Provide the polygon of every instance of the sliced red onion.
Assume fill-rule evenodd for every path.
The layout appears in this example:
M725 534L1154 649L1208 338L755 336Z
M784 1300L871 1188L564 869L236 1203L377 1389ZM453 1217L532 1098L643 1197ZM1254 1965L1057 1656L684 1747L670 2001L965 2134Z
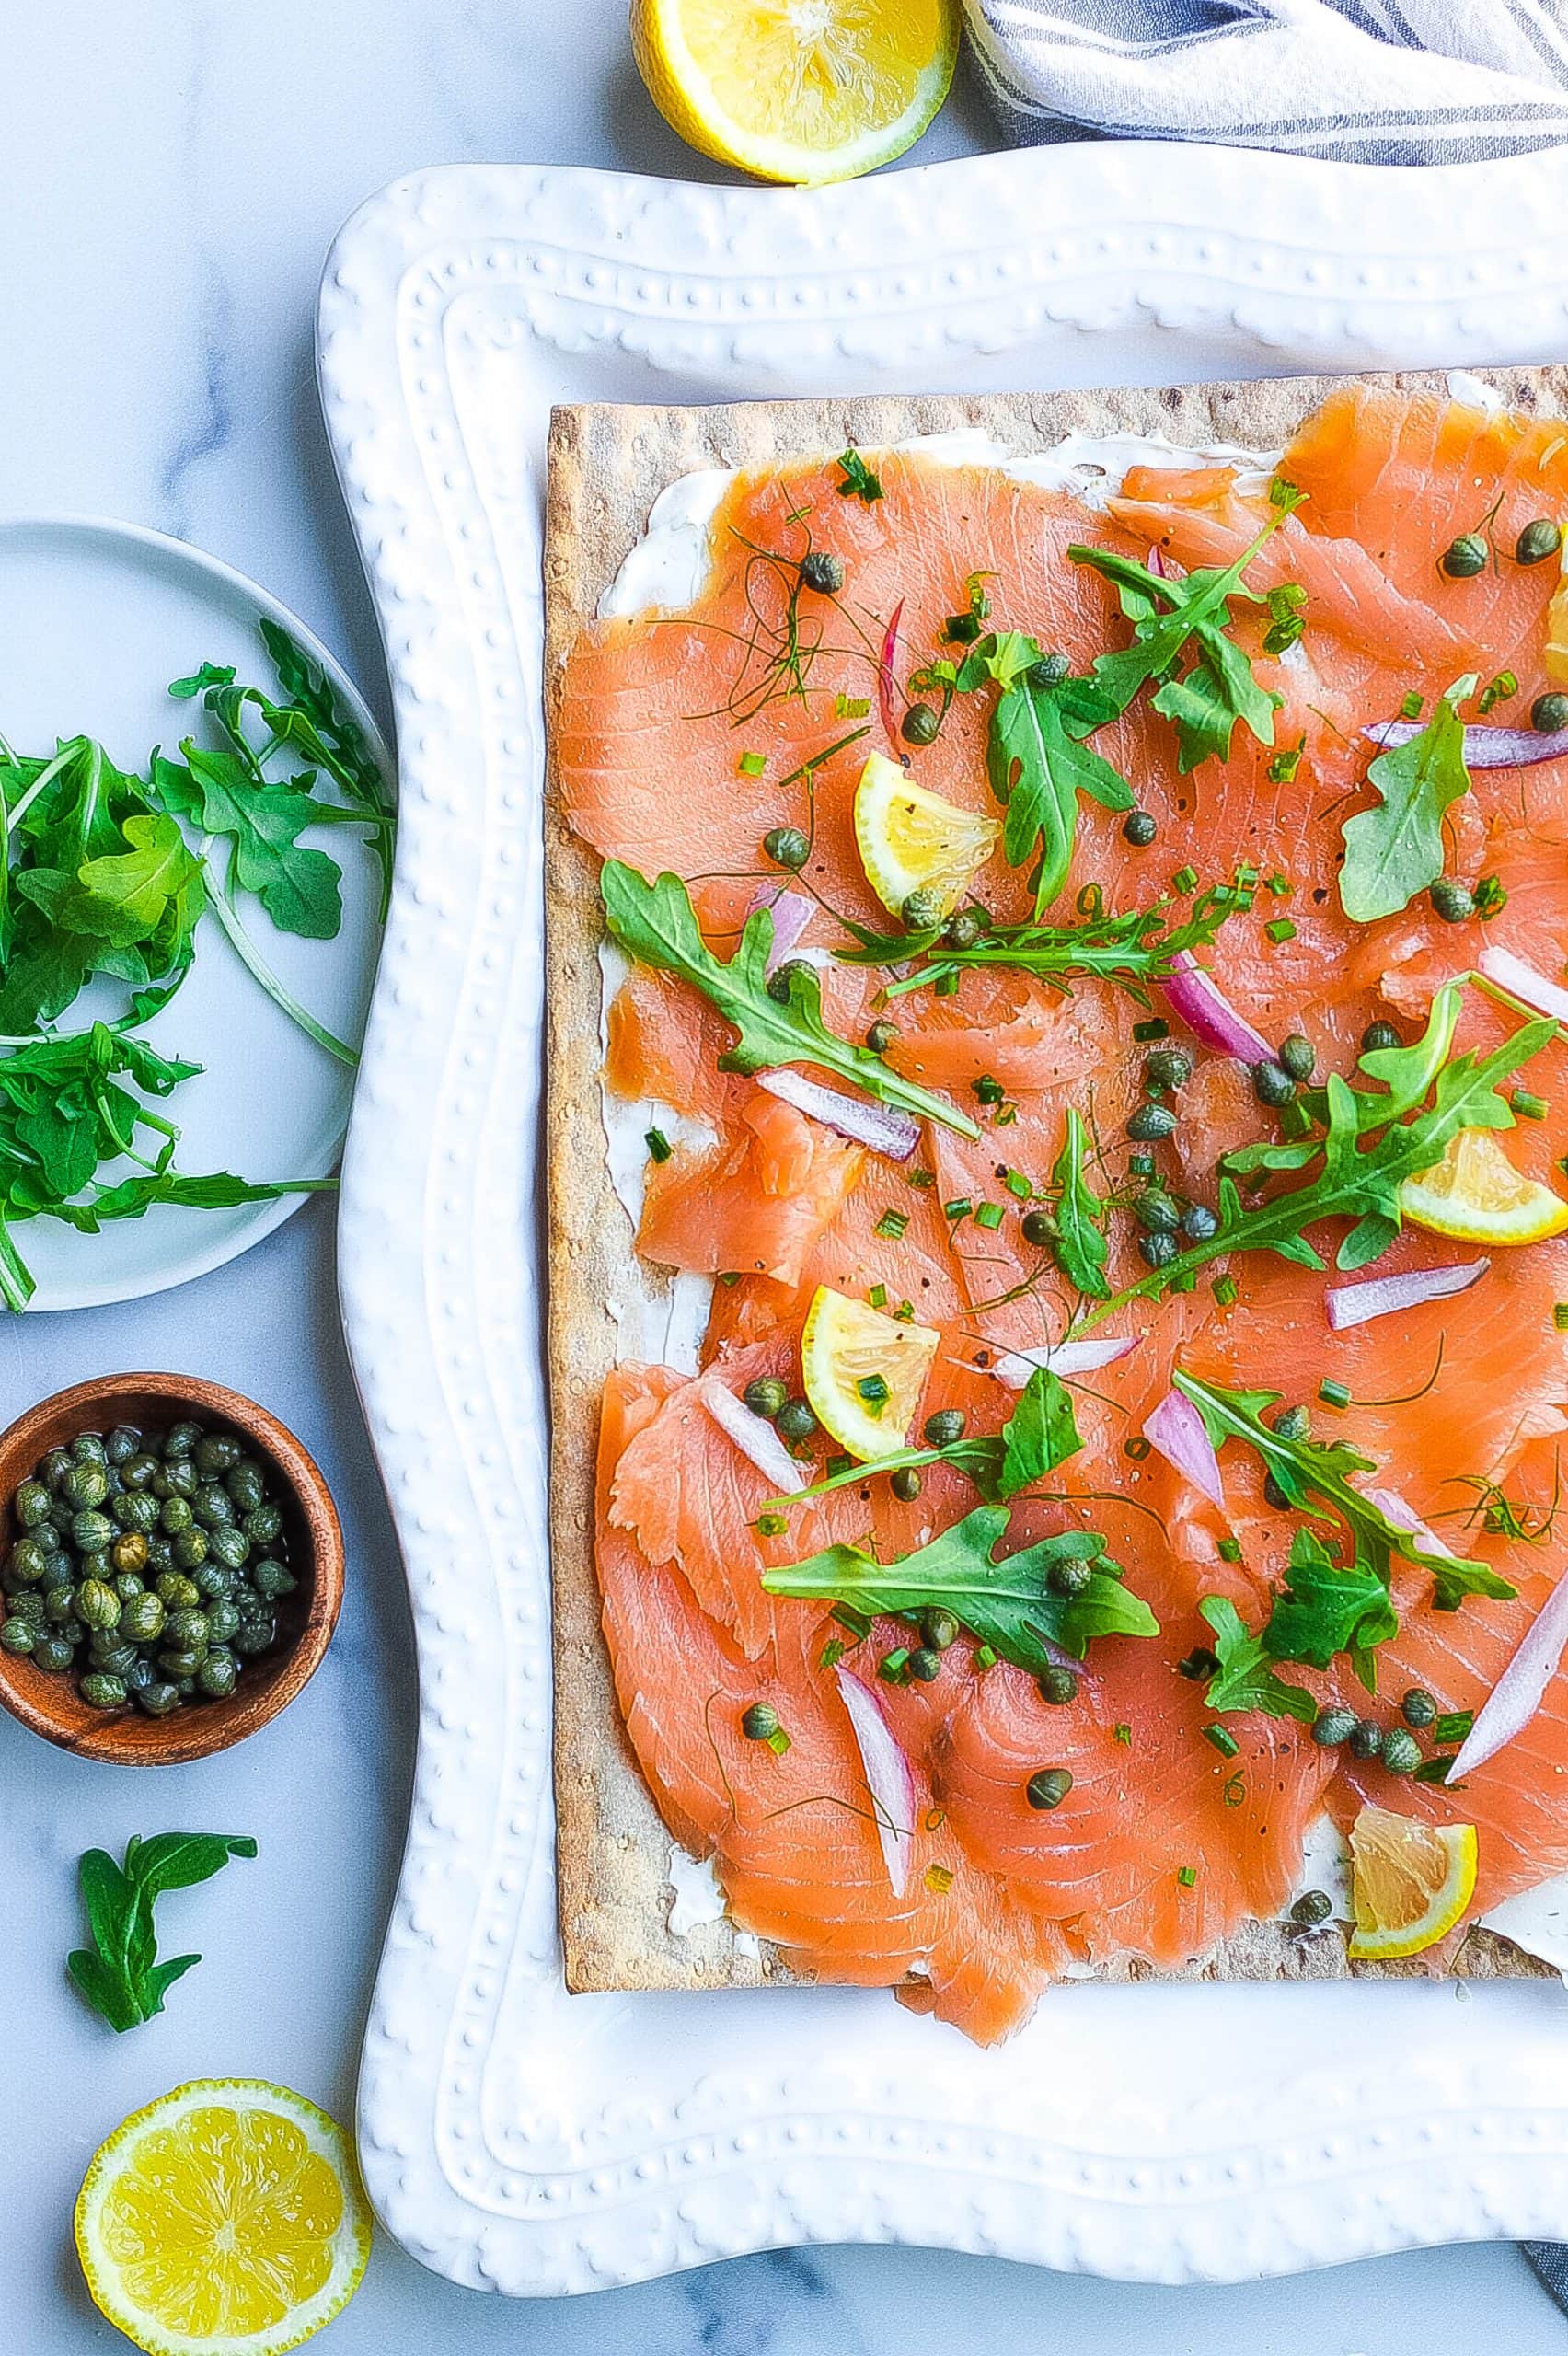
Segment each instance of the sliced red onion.
M907 1884L912 1854L916 1797L914 1776L906 1756L894 1736L874 1691L856 1674L838 1664L834 1671L857 1741L874 1814L884 1865L895 1897L903 1897Z
M770 910L773 920L773 937L766 969L768 974L792 951L815 912L814 903L803 895L764 884L754 895L747 911L748 915L763 907Z
M1483 1258L1474 1262L1406 1272L1328 1288L1325 1297L1328 1322L1334 1331L1346 1330L1385 1315L1465 1292L1489 1271L1491 1260Z
M1489 945L1482 949L1478 962L1481 973L1503 989L1556 1021L1568 1022L1568 989L1544 976L1521 959L1504 948Z
M853 1141L896 1161L907 1161L919 1143L919 1125L905 1113L867 1098L851 1097L815 1082L789 1066L760 1070L755 1076L757 1086Z
M1363 1492L1368 1502L1379 1510L1388 1522L1417 1539L1425 1553L1454 1560L1453 1551L1440 1536L1420 1519L1397 1493L1385 1487L1371 1487Z
M894 754L897 758L901 741L901 722L894 670L904 602L902 598L894 607L884 634L878 667L879 701L883 727Z
M1190 950L1181 950L1173 957L1171 975L1161 986L1170 1008L1204 1045L1251 1065L1273 1058L1275 1049L1232 1007L1207 969L1201 966Z
M1183 1394L1172 1389L1146 1419L1142 1436L1187 1480L1223 1511L1225 1499L1218 1461L1197 1406Z
M698 1395L712 1419L769 1484L772 1495L794 1494L809 1485L813 1473L790 1455L774 1426L738 1400L723 1384L715 1380L703 1384Z
M1467 726L1464 731L1463 760L1470 769L1496 769L1533 766L1568 755L1568 731L1544 733L1483 726ZM1364 728L1364 736L1389 750L1406 745L1423 732L1424 723L1388 720Z
M1547 1687L1559 1668L1568 1638L1568 1574L1560 1578L1476 1716L1471 1730L1457 1755L1447 1779L1450 1785L1483 1764L1524 1730L1539 1710Z
M1011 1389L1022 1390L1033 1370L1044 1367L1064 1379L1091 1372L1119 1360L1138 1346L1139 1335L1068 1342L1035 1349L1006 1353L992 1368L993 1374Z

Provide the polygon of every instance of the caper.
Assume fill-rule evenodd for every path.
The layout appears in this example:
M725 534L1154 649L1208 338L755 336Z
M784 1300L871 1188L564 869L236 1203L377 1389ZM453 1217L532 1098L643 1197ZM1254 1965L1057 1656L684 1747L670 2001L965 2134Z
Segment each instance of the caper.
M1145 1062L1143 1075L1146 1087L1156 1090L1176 1089L1185 1085L1192 1076L1193 1061L1191 1055L1179 1045L1159 1047L1150 1053Z
M1177 1673L1190 1681L1205 1682L1217 1673L1220 1666L1217 1657L1207 1647L1199 1646L1195 1648L1176 1664Z
M200 1591L190 1578L177 1572L161 1574L156 1582L156 1594L166 1609L171 1611L196 1607L200 1601Z
M164 1634L170 1646L182 1652L202 1650L210 1640L210 1628L207 1614L199 1608L191 1607L179 1610L170 1614L166 1622Z
M1125 840L1135 848L1147 848L1154 842L1158 834L1158 822L1152 814L1144 809L1135 809L1124 818L1122 830Z
M1541 733L1558 733L1568 728L1568 694L1554 691L1543 694L1532 703L1529 715L1531 727Z
M1070 672L1070 664L1066 655L1057 651L1052 651L1043 654L1029 666L1025 675L1029 685L1037 690L1047 691L1061 685Z
M1478 576L1485 568L1489 553L1487 542L1481 533L1470 533L1458 537L1443 553L1439 560L1440 570L1450 579L1465 579Z
M941 936L943 945L960 951L971 950L980 941L987 928L987 918L982 911L973 907L958 910L949 920Z
M50 1588L43 1592L43 1608L46 1618L57 1624L64 1624L75 1616L75 1588L74 1583Z
M163 1675L177 1682L188 1678L194 1678L207 1651L204 1646L199 1648L181 1649L170 1648L161 1650L157 1656L157 1665Z
M239 1511L248 1511L263 1501L266 1493L263 1469L254 1459L241 1458L223 1478L225 1485Z
M166 1574L175 1567L172 1542L166 1535L159 1531L148 1535L148 1571L156 1576Z
M244 1452L240 1441L231 1433L214 1432L200 1438L193 1446L192 1453L197 1470L204 1481L225 1474L239 1461Z
M1205 1205L1194 1203L1187 1206L1182 1212L1181 1225L1182 1233L1193 1242L1205 1242L1211 1240L1219 1230L1219 1221L1216 1213Z
M882 1018L872 1022L865 1034L865 1044L871 1052L879 1055L885 1054L897 1039L897 1027L892 1021Z
M40 1640L39 1626L30 1619L12 1614L0 1621L0 1648L13 1655L25 1656L32 1653Z
M1290 1442L1303 1442L1310 1438L1311 1421L1309 1411L1305 1405L1297 1404L1282 1408L1274 1419L1272 1427L1281 1438Z
M1383 1750L1385 1738L1383 1730L1375 1720L1358 1717L1348 1738L1348 1746L1353 1756L1363 1761L1374 1760L1379 1757Z
M1434 912L1445 922L1462 923L1474 915L1474 896L1466 885L1455 879L1444 877L1437 880L1431 887L1429 896Z
M1316 1052L1309 1041L1301 1034L1292 1034L1282 1042L1278 1054L1279 1064L1291 1079L1299 1083L1304 1083L1311 1078L1316 1060Z
M101 1465L108 1461L103 1436L95 1432L83 1432L75 1437L71 1443L71 1455L76 1462L95 1462Z
M197 1690L210 1698L225 1699L236 1691L238 1675L237 1664L230 1653L210 1653L196 1671Z
M164 1680L155 1679L134 1689L133 1698L138 1706L150 1715L162 1716L169 1715L179 1706L180 1697L177 1684Z
M15 1494L14 1509L17 1521L24 1530L35 1529L49 1518L52 1502L51 1492L42 1482L34 1479L22 1482Z
M144 1451L132 1456L121 1468L121 1480L125 1488L132 1491L144 1491L159 1469L157 1459Z
M942 1665L941 1656L936 1649L923 1646L911 1650L906 1665L908 1675L918 1681L928 1683L934 1681L940 1673Z
M1412 1774L1422 1762L1422 1749L1414 1735L1402 1727L1394 1727L1382 1736L1381 1761L1386 1772L1400 1776Z
M1047 1576L1047 1587L1053 1594L1070 1599L1081 1597L1088 1592L1093 1576L1093 1568L1090 1562L1080 1557L1068 1556L1053 1563Z
M960 1410L948 1408L936 1411L927 1418L923 1429L923 1437L931 1448L946 1448L963 1438L966 1426L965 1414Z
M29 1536L18 1540L11 1549L7 1561L8 1580L20 1585L33 1585L42 1578L51 1559L51 1552L36 1538Z
M954 1614L939 1608L927 1611L921 1616L920 1625L925 1646L939 1653L945 1651L956 1641L960 1632L960 1625Z
M1324 1748L1338 1748L1348 1740L1359 1723L1354 1710L1332 1705L1320 1712L1311 1728L1312 1740L1319 1746Z
M786 1441L799 1443L811 1438L817 1428L815 1415L805 1399L799 1397L788 1398L776 1415L776 1427ZM255 1582L260 1591L266 1592L257 1576Z
M248 1657L264 1652L276 1641L276 1619L268 1613L243 1620L233 1639L234 1650Z
M1044 1811L1055 1809L1064 1800L1071 1787L1073 1779L1070 1771L1059 1767L1039 1771L1030 1776L1025 1786L1025 1796L1030 1807Z
M117 1572L112 1582L116 1593L122 1606L145 1591L145 1584L141 1576L133 1571Z
M756 1703L748 1706L742 1715L741 1727L744 1735L750 1740L766 1741L779 1731L779 1719L777 1712L769 1703Z
M1276 1510L1284 1511L1291 1509L1292 1501L1282 1487L1274 1473L1270 1472L1265 1473L1263 1484L1264 1501Z
M1020 1232L1027 1242L1037 1247L1047 1247L1055 1242L1058 1232L1055 1219L1049 1212L1038 1208L1025 1212L1020 1220Z
M257 1594L264 1599L272 1600L294 1591L298 1582L283 1565L274 1559L267 1558L256 1564L250 1571L250 1583ZM784 1411L780 1411L777 1426L782 1433ZM804 1401L793 1403L798 1406L805 1406Z
M150 1485L153 1494L161 1500L177 1496L187 1499L192 1497L202 1478L192 1460L185 1458L166 1464L156 1473Z
M768 1420L775 1418L789 1398L788 1385L780 1379L776 1377L763 1377L747 1383L742 1395L744 1405L755 1414Z
M48 1451L38 1467L34 1478L42 1482L52 1491L57 1490L72 1465L74 1461L67 1450L62 1448L56 1448Z
M141 1594L123 1601L119 1626L121 1634L129 1640L138 1643L156 1641L162 1633L166 1619L166 1606L157 1594L144 1590Z
M137 1575L145 1567L148 1557L147 1540L141 1532L130 1531L117 1539L110 1553L115 1572Z
M156 1680L156 1671L154 1663L143 1655L138 1654L133 1656L131 1665L123 1674L129 1693L133 1697L140 1691Z
M1384 1020L1377 1020L1370 1023L1361 1035L1360 1047L1363 1053L1378 1052L1398 1047L1401 1044L1401 1034L1393 1024Z
M105 1442L105 1455L109 1463L121 1468L140 1451L141 1444L140 1434L132 1426L121 1425L110 1431Z
M122 1490L112 1501L111 1517L121 1530L147 1536L157 1525L160 1507L157 1501L144 1491Z
M1401 1714L1408 1727L1420 1731L1433 1727L1438 1715L1438 1705L1434 1696L1424 1689L1413 1688L1406 1692L1401 1705Z
M906 895L900 907L900 918L908 930L917 931L939 929L943 922L945 913L940 895L927 887L919 887Z
M1295 1901L1290 1910L1290 1918L1293 1923L1307 1928L1315 1928L1327 1922L1332 1914L1332 1902L1328 1894L1320 1890L1314 1889L1304 1893Z
M845 581L845 568L841 560L836 555L824 550L811 550L801 561L799 568L800 580L804 587L816 594L834 595L843 588Z
M161 1446L161 1452L167 1461L188 1458L202 1437L201 1426L192 1421L181 1420L176 1422L165 1435Z
M95 1461L75 1462L60 1485L59 1495L77 1512L101 1507L109 1494L109 1484L104 1466Z
M1292 1103L1297 1092L1297 1083L1283 1065L1274 1058L1263 1058L1251 1068L1251 1082L1255 1097L1263 1105L1277 1109Z
M905 711L901 725L901 733L905 742L917 747L928 746L940 733L940 720L937 710L928 703L916 702Z
M89 1648L92 1665L111 1674L124 1676L128 1674L138 1655L134 1646L123 1641L117 1630L96 1633L90 1639Z
M811 854L811 843L805 833L795 826L778 826L769 830L764 837L762 848L766 856L776 865L796 872L805 867Z
M804 976L813 974L813 969L804 959L792 959L782 962L767 978L766 987L768 995L777 1003L787 1006L790 1001L794 978L798 976Z
M225 1645L232 1638L240 1625L241 1614L234 1602L219 1598L213 1600L207 1608L207 1617L211 1642L214 1645Z
M174 1568L191 1575L205 1565L209 1553L209 1533L193 1525L176 1533L171 1542L171 1555Z
M890 1487L894 1498L905 1503L916 1501L921 1494L921 1475L917 1468L907 1466L897 1468L890 1477Z
M1052 1665L1043 1671L1038 1680L1038 1688L1043 1699L1054 1705L1062 1705L1076 1700L1079 1688L1079 1681L1076 1673L1064 1666Z
M1559 525L1551 518L1538 518L1528 524L1520 533L1516 544L1516 560L1522 565L1534 565L1556 554L1562 547L1562 536Z
M111 1550L106 1547L90 1550L79 1557L75 1576L79 1578L110 1579L113 1569Z
M165 1533L172 1537L190 1528L193 1519L191 1506L186 1498L178 1495L172 1495L162 1503L160 1509L160 1527Z
M1141 1192L1134 1200L1132 1207L1138 1223L1148 1231L1173 1234L1181 1225L1182 1207L1170 1194L1158 1187L1149 1187Z
M275 1542L282 1531L282 1519L279 1507L268 1502L247 1513L241 1525L245 1536L250 1544L264 1548Z
M1139 1105L1125 1123L1126 1136L1135 1142L1157 1142L1171 1137L1177 1126L1176 1115L1169 1107L1155 1103Z
M91 1629L106 1629L113 1627L121 1618L121 1605L112 1588L100 1578L88 1578L82 1582L77 1591L76 1613Z
M235 1520L235 1505L226 1488L217 1482L211 1482L200 1487L191 1502L192 1513L196 1519L210 1530Z
M192 1567L190 1574L202 1599L228 1599L234 1592L237 1575L213 1557Z
M1179 1254L1179 1245L1175 1236L1164 1231L1142 1234L1137 1240L1137 1249L1140 1256L1150 1269L1159 1270L1170 1265Z
M71 1669L75 1657L75 1646L71 1641L58 1634L40 1638L32 1649L31 1657L37 1666L52 1673L63 1673Z

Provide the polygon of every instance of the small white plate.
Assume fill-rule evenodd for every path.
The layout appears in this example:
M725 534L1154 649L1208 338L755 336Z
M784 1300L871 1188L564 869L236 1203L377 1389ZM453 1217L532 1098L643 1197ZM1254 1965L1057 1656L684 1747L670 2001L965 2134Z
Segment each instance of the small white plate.
M393 767L370 711L330 653L282 604L219 560L150 529L95 517L0 517L0 734L19 753L38 752L80 732L99 739L121 768L142 769L155 744L173 749L185 733L211 743L200 704L171 701L166 687L207 662L236 666L239 678L272 692L276 683L258 630L263 617L283 627L325 674L364 733L390 785ZM138 1032L163 1051L203 1067L159 1107L181 1128L174 1166L189 1174L229 1170L250 1180L323 1177L334 1168L346 1124L355 1075L292 1023L248 974L211 913L202 922L193 970L168 1006ZM72 1309L143 1297L219 1266L274 1230L306 1197L294 1195L213 1211L163 1206L88 1236L42 1218L13 1228L14 1242L38 1281L32 1309ZM249 896L242 911L248 930L277 978L331 1034L352 1044L361 1036L379 947L375 861L353 830L340 826L305 837L327 848L343 869L344 924L333 941L309 941L278 931ZM103 997L98 984L62 1020L68 1029L92 1013L122 1011L123 992Z

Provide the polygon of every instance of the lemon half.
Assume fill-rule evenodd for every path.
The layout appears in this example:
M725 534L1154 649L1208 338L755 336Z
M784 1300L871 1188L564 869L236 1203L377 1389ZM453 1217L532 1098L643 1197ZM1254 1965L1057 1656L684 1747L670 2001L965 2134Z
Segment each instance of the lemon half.
M157 2356L276 2356L310 2338L340 2311L360 2283L369 2255L372 2220L347 2141L336 2124L311 2103L280 2086L247 2080L190 2081L126 2119L98 2150L83 2183L74 2216L76 2246L90 2292L104 2316L138 2347Z
M877 753L867 759L856 790L853 814L857 845L867 877L882 904L896 914L916 889L933 894L944 916L951 914L976 872L991 855L1002 833L1001 822L961 808L913 783L898 764Z
M771 180L812 184L851 178L895 159L919 137L940 110L952 80L960 33L960 0L632 0L630 25L635 61L655 104L675 133L698 151Z
M1365 1959L1394 1959L1413 1956L1435 1945L1461 1921L1475 1891L1478 1854L1477 1832L1472 1825L1435 1826L1368 1805L1362 1808L1352 1828L1353 1898L1356 1926L1348 1948L1351 1957Z
M1401 1182L1398 1195L1401 1213L1419 1226L1451 1238L1500 1244L1521 1244L1539 1241L1568 1229L1568 1204L1542 1184L1519 1173L1490 1128L1466 1127L1452 1137L1441 1161L1432 1168Z
M860 1301L824 1286L816 1289L801 1338L804 1393L821 1426L840 1447L864 1461L904 1449L940 1338L938 1332L886 1316Z

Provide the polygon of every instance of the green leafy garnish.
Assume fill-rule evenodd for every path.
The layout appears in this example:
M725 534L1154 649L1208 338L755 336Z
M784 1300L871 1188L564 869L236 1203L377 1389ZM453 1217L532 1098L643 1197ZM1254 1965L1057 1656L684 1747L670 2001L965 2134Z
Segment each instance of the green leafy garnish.
M860 947L836 953L845 962L870 964L903 964L915 954L926 958L915 970L884 986L889 999L939 982L945 975L977 968L1002 968L1028 973L1066 993L1076 977L1108 979L1146 1005L1149 987L1169 978L1180 955L1212 944L1222 924L1245 903L1243 894L1224 884L1199 896L1189 918L1172 924L1166 901L1147 910L1092 918L1070 927L1031 923L991 929L970 949L939 947L940 932L877 936L854 926Z
M979 1506L948 1531L889 1566L851 1545L835 1545L802 1562L766 1571L762 1582L770 1594L834 1600L868 1614L945 1609L996 1655L1037 1676L1052 1664L1051 1644L1081 1658L1092 1638L1104 1634L1153 1636L1159 1626L1149 1608L1108 1571L1092 1570L1084 1593L1067 1598L1052 1593L1047 1581L1053 1564L1097 1561L1103 1553L1103 1539L1091 1532L1066 1532L996 1561L992 1553L1009 1519L1004 1507Z
M1006 1502L1049 1474L1082 1448L1069 1392L1058 1378L1046 1368L1033 1369L1011 1416L997 1434L967 1436L936 1448L903 1449L865 1462L851 1462L807 1488L767 1502L770 1507L787 1507L847 1486L863 1483L869 1476L944 1463L965 1474L989 1504Z
M1269 1656L1327 1669L1336 1653L1348 1653L1368 1691L1376 1691L1376 1676L1371 1656L1375 1647L1397 1635L1399 1625L1385 1580L1358 1550L1348 1565L1338 1562L1313 1530L1303 1526L1294 1534L1286 1588L1275 1599L1262 1640Z
M1464 728L1458 707L1476 691L1477 678L1472 673L1458 680L1439 699L1429 722L1408 744L1380 752L1368 767L1367 780L1380 797L1376 807L1355 812L1343 825L1345 854L1339 881L1342 907L1354 922L1370 922L1398 913L1444 872L1444 824L1447 811L1471 789L1464 759Z
M1064 1143L1051 1172L1057 1231L1055 1255L1064 1276L1085 1296L1103 1301L1111 1292L1106 1272L1108 1250L1104 1229L1105 1204L1090 1186L1085 1174L1088 1143L1084 1122L1076 1109L1068 1107L1066 1116Z
M155 1900L166 1892L194 1886L213 1877L231 1857L255 1858L258 1845L249 1836L168 1833L144 1840L131 1838L121 1866L102 1849L91 1849L79 1858L79 1882L94 1946L71 1952L67 1959L68 1973L85 1999L118 2032L149 2022L161 2010L167 1989L202 1958L195 1952L158 1962L153 1914Z
M856 496L868 505L882 499L882 487L879 477L867 468L859 453L853 448L847 448L836 462L840 469L841 479L836 486L840 496Z
M980 1135L976 1124L949 1103L894 1073L878 1056L838 1038L822 1021L820 982L813 970L796 963L788 972L788 998L781 1001L769 995L767 964L774 931L771 911L762 907L748 917L733 956L727 963L715 957L703 940L686 884L668 872L652 883L619 861L610 860L602 871L601 884L609 931L632 958L687 980L709 999L737 1032L736 1043L719 1058L722 1068L748 1073L785 1065L808 1064L839 1075L870 1096L918 1117L936 1121L974 1140Z
M1309 1725L1317 1716L1317 1703L1306 1690L1282 1680L1270 1662L1262 1639L1250 1634L1234 1605L1224 1598L1210 1596L1200 1599L1199 1611L1215 1634L1214 1653L1220 1666L1206 1686L1206 1706L1220 1714L1260 1711L1275 1717L1289 1716Z

